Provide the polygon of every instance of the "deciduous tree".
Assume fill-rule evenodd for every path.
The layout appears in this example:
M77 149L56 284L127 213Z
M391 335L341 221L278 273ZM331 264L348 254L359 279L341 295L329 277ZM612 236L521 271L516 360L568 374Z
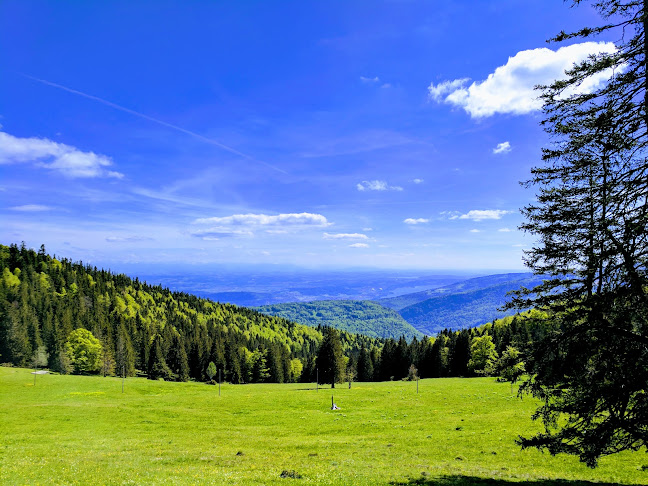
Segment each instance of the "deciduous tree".
M66 354L69 358L73 368L76 373L92 373L100 370L102 363L103 350L100 341L89 331L83 328L79 328L71 332L68 337L65 347Z

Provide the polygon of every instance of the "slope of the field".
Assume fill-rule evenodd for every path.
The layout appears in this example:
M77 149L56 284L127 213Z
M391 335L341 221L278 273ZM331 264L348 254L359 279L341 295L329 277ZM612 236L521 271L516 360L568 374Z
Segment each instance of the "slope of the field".
M337 328L352 333L356 333L378 338L392 338L397 339L404 335L408 341L415 337L420 338L424 335L402 318L397 312L370 301L341 300L339 301L318 301L306 303L290 303L262 306L255 309L265 314L281 317L302 324L313 326L323 325Z
M178 383L126 378L123 394L121 379L84 376L38 375L36 381L27 369L0 368L0 411L1 423L0 484L49 484L84 485L126 484L333 485L460 485L533 484L539 486L586 486L578 480L617 485L646 484L648 473L641 469L647 458L643 451L605 456L596 470L589 469L573 457L555 457L533 450L523 450L514 442L519 434L530 434L539 429L529 418L537 403L528 397L521 401L509 384L497 383L490 378L420 380L418 395L415 382L355 383L352 388L318 389L308 384L278 384L223 385L219 396L217 387L194 382ZM331 392L340 410L331 411Z
M453 330L477 326L501 317L514 314L514 310L503 312L498 309L507 302L509 292L524 287L531 288L541 283L542 278L527 274L521 274L522 278L509 280L496 284L474 290L460 291L428 299L403 308L399 311L402 317L417 329L432 336L445 328Z

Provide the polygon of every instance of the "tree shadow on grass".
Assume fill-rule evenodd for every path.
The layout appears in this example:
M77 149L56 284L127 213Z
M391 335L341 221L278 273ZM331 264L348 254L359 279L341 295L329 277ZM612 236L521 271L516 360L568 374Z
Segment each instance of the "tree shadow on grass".
M471 476L457 475L443 475L445 476L431 477L423 476L419 478L413 478L403 481L395 481L388 483L394 486L495 486L499 485L510 486L524 484L529 484L533 486L625 486L619 483L607 483L584 481L576 481L559 479L553 480L538 480L518 482L499 479L480 478Z

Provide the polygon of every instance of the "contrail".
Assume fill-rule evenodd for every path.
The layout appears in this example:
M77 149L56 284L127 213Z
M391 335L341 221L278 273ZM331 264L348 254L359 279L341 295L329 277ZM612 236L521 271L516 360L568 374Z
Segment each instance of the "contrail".
M205 142L216 146L231 153L252 161L259 163L284 174L288 174L287 172L279 168L221 143L215 140L186 129L152 117L106 100L62 85L28 75L24 73L17 73L22 76L37 82L69 92L103 104L112 108L138 117L185 134L193 137Z

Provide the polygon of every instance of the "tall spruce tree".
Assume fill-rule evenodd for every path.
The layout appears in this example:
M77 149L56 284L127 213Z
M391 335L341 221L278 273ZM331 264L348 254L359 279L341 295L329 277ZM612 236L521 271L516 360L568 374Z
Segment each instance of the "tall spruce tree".
M648 169L646 150L648 143L648 99L646 61L648 50L648 0L618 1L592 1L607 24L557 36L554 41L589 37L608 31L620 29L616 52L592 56L567 72L568 78L542 88L546 130L552 137L553 145L543 151L544 166L534 169L528 185L537 187L537 202L523 209L526 221L522 228L538 237L538 244L526 254L526 264L537 274L549 276L540 287L520 291L510 306L523 309L533 307L547 311L550 332L527 349L527 369L531 375L521 389L539 398L542 404L533 417L542 420L546 430L534 436L519 439L522 446L575 455L592 468L601 456L629 449L636 450L648 444ZM606 72L610 79L594 93L578 91L584 79Z
M343 381L346 368L342 346L339 334L337 330L331 327L326 327L323 331L323 339L319 351L317 359L317 366L319 370L319 379L321 383L331 383L331 387L335 389L335 383Z

